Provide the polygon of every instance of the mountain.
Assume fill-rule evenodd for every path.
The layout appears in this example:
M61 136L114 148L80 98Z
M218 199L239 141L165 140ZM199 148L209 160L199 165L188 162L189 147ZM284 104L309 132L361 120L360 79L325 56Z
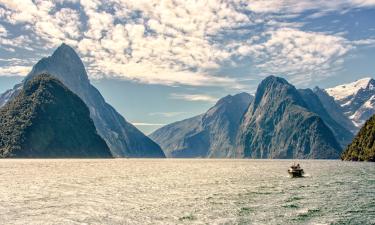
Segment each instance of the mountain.
M238 134L237 153L236 157L255 158L297 158L328 159L339 158L341 152L341 148L330 128L326 125L321 117L315 113L310 111L309 107L295 87L290 84L284 79L273 76L269 76L261 82L257 89L254 100L250 105L244 117Z
M34 77L27 82L15 97L0 109L0 157L43 158L61 158L84 157L94 158L99 157L103 157L107 158L112 156L110 151L104 140L98 135L95 127L90 115L89 110L83 101L66 87L58 80L49 75L43 74Z
M65 85L82 99L89 108L91 117L93 120L99 134L106 142L114 157L165 157L165 156L159 145L158 145L132 125L125 120L113 107L106 102L98 90L90 84L85 68L81 60L74 50L69 45L61 44L50 57L44 58L39 61L25 79L22 84L16 85L13 89L3 94L0 98L0 106L14 97L20 92L20 88L29 80L42 73L48 73L59 79Z
M352 140L353 138L353 133L352 133L331 117L331 116L327 111L320 100L320 98L310 89L299 89L298 91L305 102L307 106L310 111L316 113L325 123L331 130L333 133L336 139L344 149Z
M234 146L236 142L236 138L241 119L252 99L252 96L246 93L241 93L233 96L229 95L221 99L211 108L205 113L192 118L170 124L159 129L152 133L150 136L153 140L160 144L168 157L204 157L219 158L234 157Z
M375 112L375 80L371 78L364 78L354 82L337 86L335 87L326 89L326 91L329 95L333 97L336 102L341 106L343 112L353 123L357 128L357 130L363 125L365 121L371 117Z
M358 127L354 126L353 122L344 114L343 110L340 105L336 102L335 101L333 97L328 94L325 90L318 87L315 87L313 90L316 95L317 96L329 115L333 119L339 124L347 130L354 134L358 132Z
M373 115L366 122L352 142L343 153L341 157L343 160L362 161L371 161L375 162L375 115Z

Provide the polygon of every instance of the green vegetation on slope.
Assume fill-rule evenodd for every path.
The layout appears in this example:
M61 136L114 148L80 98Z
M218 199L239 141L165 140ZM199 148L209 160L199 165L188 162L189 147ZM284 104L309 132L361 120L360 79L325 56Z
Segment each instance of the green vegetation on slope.
M15 98L0 109L0 157L69 157L111 157L109 149L105 142L97 133L93 121L91 120L89 110L82 100L61 83L60 81L47 74L42 74L37 76L30 80L24 85L23 89Z
M375 115L373 115L370 119L366 121L366 122L352 142L343 153L341 157L343 160L362 161L375 161Z

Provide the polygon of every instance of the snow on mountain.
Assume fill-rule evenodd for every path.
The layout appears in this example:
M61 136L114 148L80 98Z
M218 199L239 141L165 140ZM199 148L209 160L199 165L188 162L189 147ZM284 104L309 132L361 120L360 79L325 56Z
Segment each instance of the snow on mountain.
M0 107L4 106L12 97L15 93L17 93L22 89L22 85L17 85L13 88L15 89L10 89L5 92L2 94L0 94Z
M340 105L345 116L347 116L353 123L356 127L360 128L364 123L368 119L375 113L375 80L369 77L355 81L351 83L339 85L335 87L326 89L326 91L329 95L333 97L336 102Z
M368 77L366 78L360 79L354 82L346 84L336 86L336 87L326 89L327 93L331 96L337 101L341 101L347 98L356 94L361 89L365 89L372 79L373 78Z

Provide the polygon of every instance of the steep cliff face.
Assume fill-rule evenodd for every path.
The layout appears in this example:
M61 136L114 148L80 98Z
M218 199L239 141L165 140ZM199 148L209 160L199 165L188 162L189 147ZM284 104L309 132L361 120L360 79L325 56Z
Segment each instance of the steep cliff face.
M146 136L135 127L129 123L111 106L107 103L96 88L90 84L84 65L79 57L73 49L67 45L63 44L49 57L44 58L39 61L25 79L24 84L35 76L44 73L48 73L57 78L82 99L89 108L91 117L93 120L100 136L106 141L114 157L165 157L165 156L159 145ZM4 93L1 98L0 106L18 94L22 85L16 85L14 89Z
M252 96L246 93L241 93L233 96L229 95L221 99L211 108L205 113L198 116L174 123L161 128L151 134L150 137L161 145L168 157L209 157L218 158L235 157L234 146L236 142L236 138L241 119L252 99Z
M284 79L273 76L269 76L261 82L257 90L254 100L251 104L244 117L242 123L238 136L237 157L262 158L338 158L341 152L341 148L330 129L317 114L310 111L308 106L298 91Z
M310 89L299 89L298 91L303 99L307 105L309 110L317 114L331 130L333 133L336 139L344 149L352 140L354 136L350 131L345 128L335 120L331 117L321 102L318 96Z
M16 97L12 98L5 106L0 109L0 157L46 158L61 158L84 157L95 158L100 157L112 157L110 150L103 139L98 135L95 127L90 115L89 110L83 101L66 87L58 80L47 74L42 74L29 79L25 84Z
M327 112L330 116L333 119L339 124L347 130L354 134L358 132L358 127L356 127L352 121L344 114L343 110L340 105L336 102L334 98L328 94L325 90L318 87L315 87L313 90L316 95L317 96Z
M353 141L346 149L343 153L341 157L343 160L362 161L375 161L375 115L373 115L363 126Z

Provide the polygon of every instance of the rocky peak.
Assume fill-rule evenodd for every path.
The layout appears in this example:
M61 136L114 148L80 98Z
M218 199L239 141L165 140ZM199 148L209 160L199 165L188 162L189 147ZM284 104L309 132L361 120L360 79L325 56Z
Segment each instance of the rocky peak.
M57 79L47 74L41 74L28 81L18 95L2 108L0 110L0 157L46 158L99 157L111 157L110 151L106 143L98 134L89 113L89 110L83 101L76 95L72 92Z
M78 55L73 48L65 44L61 44L54 52L51 56L43 58L36 64L33 66L32 70L25 79L24 83L25 83L32 78L37 75L41 73L48 72L56 77L75 92L79 94L79 90L89 85L88 75L87 74L83 63Z
M285 79L273 76L269 76L262 81L256 92L255 99L247 111L243 119L238 136L237 147L237 157L266 158L337 158L341 149L332 132L318 115L311 111L301 95L295 87L287 82Z
M326 89L327 93L331 96L337 101L344 101L356 95L359 91L367 89L374 90L375 90L375 80L369 77L367 77L355 81L350 83L339 85L332 88L330 88Z
M351 83L339 85L335 87L326 89L326 91L329 95L333 97L336 102L340 105L345 116L350 119L357 128L361 127L368 118L375 113L375 80L369 77L355 81Z
M260 106L261 103L266 104L273 104L269 100L276 99L282 99L283 101L295 104L305 107L307 106L300 96L296 88L292 85L288 83L285 79L271 75L264 79L259 85L257 89L253 103L251 109L251 113L254 113L256 109Z

